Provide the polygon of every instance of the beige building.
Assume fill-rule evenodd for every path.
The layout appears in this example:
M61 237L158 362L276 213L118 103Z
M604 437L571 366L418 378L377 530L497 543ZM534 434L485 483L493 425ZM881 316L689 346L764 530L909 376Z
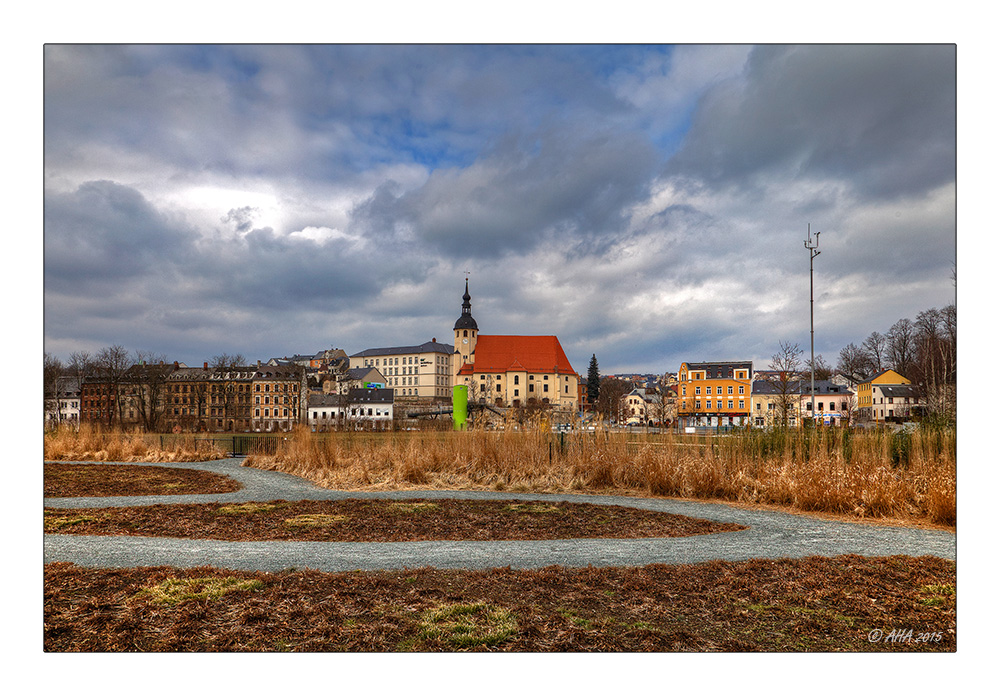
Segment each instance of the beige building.
M410 399L450 401L452 393L455 353L453 346L437 342L436 338L419 345L369 349L350 356L350 369L373 368L384 376L385 388L392 389L396 399Z

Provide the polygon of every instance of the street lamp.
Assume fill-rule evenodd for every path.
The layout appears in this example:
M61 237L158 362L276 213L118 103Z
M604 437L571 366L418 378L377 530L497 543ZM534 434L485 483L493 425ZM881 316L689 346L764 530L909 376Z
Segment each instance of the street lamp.
M814 342L814 318L813 281L813 260L821 253L818 249L819 238L820 232L817 232L814 241L811 232L811 227L807 222L807 238L804 242L805 247L810 251L810 331L811 367L811 417L815 424L815 365Z

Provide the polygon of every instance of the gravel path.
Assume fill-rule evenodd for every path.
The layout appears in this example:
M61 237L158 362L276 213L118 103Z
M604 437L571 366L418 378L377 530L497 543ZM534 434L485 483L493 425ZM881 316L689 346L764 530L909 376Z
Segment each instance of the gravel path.
M173 503L237 502L277 500L335 500L349 498L437 498L564 501L627 506L749 526L748 530L670 539L583 539L544 541L338 542L237 542L145 537L88 536L44 534L44 562L68 561L88 567L193 566L208 565L232 569L274 571L290 568L335 571L394 569L424 567L480 569L494 567L535 568L558 564L571 567L693 563L714 560L740 561L755 558L793 558L855 554L867 556L930 555L956 560L956 535L950 532L827 521L788 513L742 509L725 505L673 500L590 495L520 494L505 492L449 491L346 492L323 489L294 476L244 467L240 458L198 463L150 464L156 466L207 470L229 476L241 482L243 489L227 494L81 498L44 498L44 506L64 508L119 507Z

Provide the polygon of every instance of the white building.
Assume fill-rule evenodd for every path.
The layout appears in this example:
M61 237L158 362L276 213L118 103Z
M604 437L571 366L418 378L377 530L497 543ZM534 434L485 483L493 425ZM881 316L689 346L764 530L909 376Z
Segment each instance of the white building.
M309 397L307 411L307 423L316 432L345 429L382 429L390 427L394 416L394 405L393 390L373 388L371 389L351 389L347 394L314 394Z

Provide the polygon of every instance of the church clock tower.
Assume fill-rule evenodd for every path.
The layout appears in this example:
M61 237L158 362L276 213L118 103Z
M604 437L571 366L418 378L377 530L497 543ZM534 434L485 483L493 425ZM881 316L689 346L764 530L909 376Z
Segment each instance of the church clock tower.
M458 367L467 363L474 362L474 355L478 332L478 325L471 313L471 298L468 287L468 279L466 279L466 288L463 297L462 312L454 327L455 339L455 348L461 357L461 363Z

